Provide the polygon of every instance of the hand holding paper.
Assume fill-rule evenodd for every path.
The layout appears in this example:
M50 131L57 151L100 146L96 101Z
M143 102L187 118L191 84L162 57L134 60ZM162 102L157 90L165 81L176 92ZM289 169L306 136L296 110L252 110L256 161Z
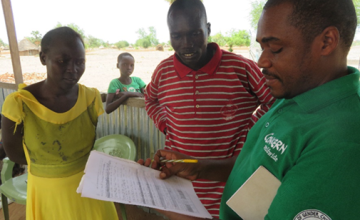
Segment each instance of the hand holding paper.
M165 180L158 179L160 172L131 161L112 156L96 151L92 151L89 157L85 170L85 174L79 186L78 191L82 196L101 200L117 202L127 204L138 205L158 209L165 210L192 216L204 218L211 218L211 216L203 206L195 193L190 181L174 176Z

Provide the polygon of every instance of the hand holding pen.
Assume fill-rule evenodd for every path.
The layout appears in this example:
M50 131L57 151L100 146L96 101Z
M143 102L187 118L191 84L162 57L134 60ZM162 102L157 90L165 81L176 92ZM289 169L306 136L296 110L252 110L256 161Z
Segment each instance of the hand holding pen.
M160 160L161 163L196 163L199 161L196 159L173 159L167 160L163 157L161 157ZM153 158L152 163L154 160Z
M160 157L160 163L196 163L199 161L196 159L173 159L167 160L163 157ZM160 172L165 165L159 167ZM152 164L154 161L154 159L152 159L151 162Z
M200 172L201 166L200 161L188 156L174 151L166 150L158 150L154 156L154 160L147 159L146 161L140 160L137 162L143 165L148 166L154 169L160 170L161 169L160 178L165 179L172 176L172 175L176 175L190 180L194 180L198 178Z

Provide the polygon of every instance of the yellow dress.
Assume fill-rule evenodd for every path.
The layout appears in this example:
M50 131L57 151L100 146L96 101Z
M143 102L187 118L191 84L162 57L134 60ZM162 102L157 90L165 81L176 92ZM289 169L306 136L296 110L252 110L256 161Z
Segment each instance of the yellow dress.
M31 93L22 89L9 95L4 102L2 109L2 114L9 119L13 121L18 125L23 123L24 127L23 145L28 165L28 177L26 215L26 220L119 220L113 203L87 198L82 198L76 191L82 176L89 154L92 149L95 138L96 127L98 116L104 112L99 92L96 90L79 84L78 98L76 103L69 111L62 113L57 113L52 111L39 103Z

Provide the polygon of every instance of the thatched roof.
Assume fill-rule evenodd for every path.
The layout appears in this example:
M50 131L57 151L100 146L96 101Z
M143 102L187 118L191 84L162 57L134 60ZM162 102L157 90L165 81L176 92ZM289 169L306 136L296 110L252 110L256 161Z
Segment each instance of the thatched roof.
M39 50L39 47L34 44L29 40L25 38L19 42L19 51L35 50Z

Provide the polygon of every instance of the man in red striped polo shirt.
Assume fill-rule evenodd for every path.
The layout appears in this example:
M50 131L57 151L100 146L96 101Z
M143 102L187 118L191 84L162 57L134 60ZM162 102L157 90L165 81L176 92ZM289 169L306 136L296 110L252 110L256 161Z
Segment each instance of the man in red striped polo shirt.
M177 0L171 6L168 13L168 24L172 46L175 50L175 54L164 60L158 65L153 74L151 82L146 88L145 97L146 111L159 129L166 134L165 149L170 149L201 159L224 159L238 155L245 141L248 130L270 107L274 100L265 84L265 80L256 63L241 56L220 49L217 44L207 42L210 31L210 23L208 23L204 6L200 0ZM193 182L196 193L206 208L214 217L218 217L221 197L225 183L210 181L198 180Z

